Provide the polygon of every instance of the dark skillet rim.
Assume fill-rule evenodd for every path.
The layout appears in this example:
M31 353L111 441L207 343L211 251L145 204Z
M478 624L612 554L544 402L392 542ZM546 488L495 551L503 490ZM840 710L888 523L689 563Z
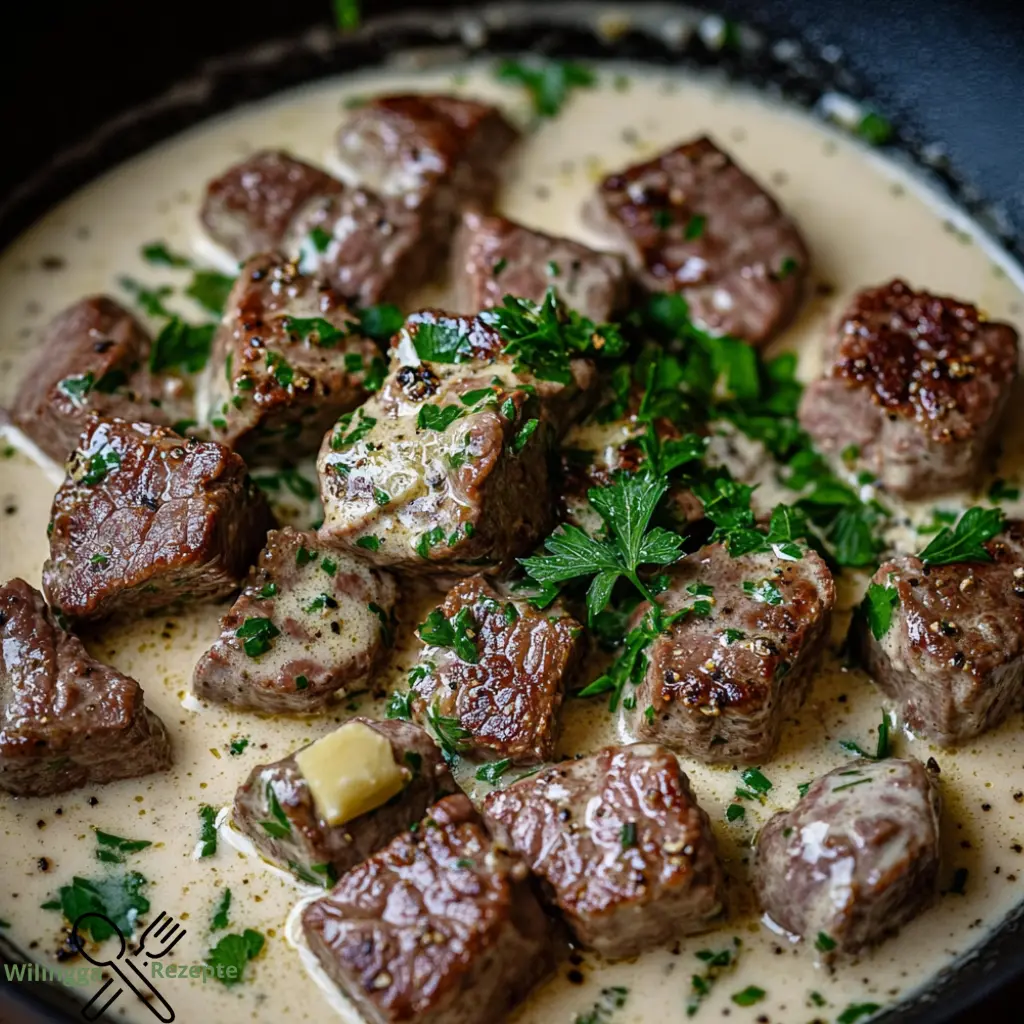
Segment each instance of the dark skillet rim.
M642 4L629 4L632 21L624 31L600 33L581 4L572 12L534 2L457 7L448 11L410 10L371 18L358 33L343 37L322 25L296 36L211 60L194 76L151 102L129 110L100 126L87 141L59 155L0 201L0 248L4 247L62 199L106 171L158 143L219 113L317 79L381 65L400 51L436 52L448 59L527 51L548 56L630 61L723 73L729 78L813 112L826 93L839 93L885 115L884 97L876 95L825 48L813 47L790 35L746 21L741 46L712 47L695 31L672 38L647 30L635 17ZM1023 902L990 938L961 961L943 970L931 988L877 1017L879 1024L943 1024L1024 973ZM901 119L882 152L907 161L926 183L972 217L1020 262L1024 262L1022 240L1003 225L994 208L958 170L931 157L930 141L908 119ZM0 998L35 1012L40 1020L77 1021L80 1003L58 986L27 986L7 984ZM0 962L29 959L0 935ZM679 4L680 20L692 23L695 11ZM467 20L484 31L466 34L461 27ZM830 1016L844 1007L828 1007Z

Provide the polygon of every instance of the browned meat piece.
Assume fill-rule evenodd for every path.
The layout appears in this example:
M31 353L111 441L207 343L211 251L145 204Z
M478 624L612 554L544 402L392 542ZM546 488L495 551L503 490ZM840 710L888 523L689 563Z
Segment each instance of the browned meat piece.
M468 211L464 215L454 243L452 277L457 290L457 307L465 312L472 313L502 305L505 294L510 294L540 303L552 285L567 305L597 323L607 322L623 307L628 296L628 283L624 263L618 255L598 252L572 240L544 234L498 216L485 216L476 211Z
M886 489L903 496L921 498L966 487L977 478L993 441L1017 373L1018 335L1008 324L985 321L975 307L952 298L914 291L896 279L886 285L860 292L841 318L825 354L825 375L806 389L798 416L822 451L852 458L861 469L871 472Z
M810 941L825 954L854 953L891 935L927 907L935 896L939 867L939 793L935 782L919 761L888 758L880 761L855 760L820 777L791 811L776 814L759 833L754 870L755 887L763 910L786 931Z
M241 260L261 252L280 249L293 222L315 200L340 194L346 186L326 173L282 151L263 150L256 153L230 168L220 177L209 183L200 215L202 222L213 239Z
M644 679L622 705L627 728L638 738L656 740L683 754L708 762L759 763L771 757L778 743L784 720L801 706L828 638L836 590L830 572L818 554L805 549L798 560L783 559L770 552L731 557L722 544L710 544L685 559L671 571L671 583L660 601L666 617L690 607L690 612L651 643Z
M129 618L176 602L219 599L239 587L274 521L261 491L251 482L242 459L221 444L184 438L165 427L114 420L93 420L88 424L78 448L68 460L66 478L54 497L50 526L50 556L43 568L43 587L49 602L71 621L96 620L115 614Z
M341 158L369 185L386 195L405 197L406 202L418 204L426 216L428 236L446 248L461 209L470 205L490 209L499 183L498 168L518 133L495 107L470 100L444 95L412 94L375 97L355 111L339 132L338 144Z
M468 575L510 564L515 557L526 554L553 527L555 514L549 458L550 449L571 420L582 413L596 392L594 364L584 359L572 360L571 381L566 384L538 380L526 370L515 371L498 333L477 318L458 318L430 311L412 315L393 343L391 368L382 388L351 416L343 417L323 441L318 464L325 517L321 533L327 543L360 548L360 555L377 564L415 573L447 572Z
M95 785L165 770L172 764L168 735L160 719L146 708L139 683L91 657L79 640L56 625L40 594L22 580L15 579L0 587L0 691L3 705L0 726L0 788L17 796L46 796L87 785Z
M857 625L864 664L878 686L899 705L903 722L930 740L948 747L962 743L997 725L1021 705L1024 694L1024 522L1013 521L1003 534L986 544L993 562L965 562L930 567L914 556L903 555L882 564L871 581L892 597L891 620L878 639L865 621Z
M151 338L141 324L126 310L110 298L99 296L83 299L63 311L48 325L38 343L38 358L27 373L12 410L13 421L49 456L61 464L73 452L89 415L115 416L165 425L184 416L184 403L168 383L168 391L148 370Z
M530 885L525 865L495 849L466 796L449 796L432 807L424 821L344 876L331 893L312 903L301 916L306 939L326 972L369 1024L492 1024L525 998L535 984L552 971L559 943L556 929L543 912Z
M375 808L337 825L330 825L293 754L271 764L256 766L236 793L232 819L269 861L291 869L306 881L331 886L339 876L365 860L424 815L430 805L446 795L459 792L439 751L427 733L412 723L357 718L346 724L359 723L381 735L391 744L394 761L407 779L401 792Z
M621 239L642 283L651 290L683 294L695 318L713 332L732 335L757 344L768 341L790 322L798 306L809 264L809 255L799 231L771 196L708 138L700 138L664 152L651 160L606 177L585 212L592 225Z
M243 161L209 184L201 217L212 238L242 260L274 250L297 262L302 271L329 282L344 298L363 307L383 301L399 302L436 269L435 248L424 228L420 212L400 197L381 197L372 191L347 185L284 152L262 151Z
M654 744L607 748L587 757L557 764L488 796L484 806L485 819L499 844L520 854L542 881L555 906L564 914L578 942L609 958L632 957L659 944L712 927L723 910L724 880L707 814L700 808L674 754Z
M244 453L249 461L293 459L315 452L325 433L342 414L356 408L367 396L363 382L380 353L374 343L356 333L357 320L333 289L299 273L295 264L272 255L260 255L246 262L231 292L201 385L213 438Z
M579 663L585 647L580 624L556 607L538 611L525 600L514 600L498 592L480 575L459 582L419 629L425 645L419 665L411 674L411 708L417 720L433 729L448 752L527 764L552 758L565 685ZM442 642L454 634L454 644Z
M287 528L271 531L241 594L221 622L221 636L196 664L192 691L203 699L266 712L314 712L324 709L335 694L362 688L391 643L392 611L396 597L395 583L388 573L372 568L350 554L322 547L315 534Z

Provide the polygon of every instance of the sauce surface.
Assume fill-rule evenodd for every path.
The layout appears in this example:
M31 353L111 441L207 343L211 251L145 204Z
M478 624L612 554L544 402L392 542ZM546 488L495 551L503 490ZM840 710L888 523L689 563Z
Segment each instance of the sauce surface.
M682 761L713 824L731 886L730 920L721 929L626 963L604 964L590 954L573 958L513 1017L517 1024L570 1024L579 1017L602 1022L686 1021L692 976L705 970L697 951L739 947L737 966L719 976L693 1020L833 1021L854 1004L887 1004L912 992L982 939L1024 895L1024 796L1017 787L1024 760L1019 716L962 749L944 751L904 735L895 737L896 753L939 761L944 802L944 891L964 868L967 882L874 952L828 972L807 943L795 945L760 922L744 885L757 827L798 800L798 786L849 759L839 739L873 748L883 701L866 676L843 666L837 651L864 580L847 573L841 580L832 652L766 774L773 784L764 804L748 803L745 820L727 823L724 813L740 780L738 771ZM145 875L152 917L164 910L188 929L172 958L175 964L198 964L224 933L210 928L225 888L232 892L229 932L258 929L267 943L238 986L187 978L156 982L181 1021L322 1021L330 1010L288 939L288 912L308 890L232 842L224 825L216 855L197 860L201 805L223 808L253 766L275 760L336 727L351 712L382 715L382 703L367 694L318 719L263 717L200 704L187 695L193 665L217 635L222 606L208 605L125 625L111 624L87 641L95 654L138 679L172 736L175 767L167 773L44 799L0 798L0 831L5 883L0 908L5 934L32 959L55 967L65 931L59 914L38 908L74 877L101 878L109 869L96 858L95 828L154 845L128 856L125 867ZM653 155L668 145L706 132L770 189L801 227L813 256L813 283L798 320L772 349L798 351L803 381L817 375L823 333L855 290L899 275L916 286L973 300L990 317L1022 323L1021 275L964 219L856 142L799 114L718 81L619 65L599 68L599 87L575 93L559 117L529 134L508 164L499 210L529 225L601 245L580 223L580 205L600 175ZM59 206L0 257L0 406L11 402L42 325L60 309L88 293L108 292L131 305L119 278L185 287L188 273L144 264L140 246L159 240L208 264L214 256L199 236L197 212L206 181L257 148L280 147L337 172L330 155L334 133L353 97L374 92L447 90L499 102L514 115L526 113L521 93L494 82L488 66L426 71L391 70L303 87L206 123L115 169ZM59 471L16 450L14 436L0 447L0 579L21 576L37 587L47 550L45 526ZM565 702L560 751L568 757L614 740L614 721L601 698ZM384 694L401 684L419 649L412 632L440 595L404 587L399 640L392 662L374 684ZM778 492L757 445L741 440L724 456L737 476L762 483L758 504L771 507ZM886 500L895 511L892 543L907 551L924 546L913 525L931 518L933 503L918 507ZM1024 409L1012 401L999 474L1015 482L1024 445ZM105 1018L146 1021L149 1015L127 992ZM762 1001L743 1007L730 998L751 986L765 990ZM195 321L200 313L179 291L166 302ZM965 493L937 503L948 510L985 500ZM624 998L601 993L612 985L627 988ZM308 522L315 513L295 508L296 522ZM1021 503L1002 502L1007 514L1021 514ZM443 303L444 289L423 298Z

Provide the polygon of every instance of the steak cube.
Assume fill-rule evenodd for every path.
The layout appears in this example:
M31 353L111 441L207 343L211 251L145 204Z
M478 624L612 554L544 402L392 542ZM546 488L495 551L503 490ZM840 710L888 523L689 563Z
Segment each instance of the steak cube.
M910 554L897 557L881 565L872 581L891 608L890 620L875 623L878 638L865 621L858 625L859 643L866 668L877 685L898 704L903 722L932 741L948 747L965 742L1000 724L1024 700L1024 523L1015 520L1002 535L986 543L992 562L963 562L931 567Z
M486 797L483 816L499 844L520 854L541 879L554 904L564 914L578 942L609 958L632 957L659 944L712 927L723 910L724 878L707 814L698 806L688 780L672 752L653 744L606 748L585 758L557 764Z
M858 293L839 322L825 356L825 375L806 389L798 415L822 452L839 454L875 476L881 485L898 495L921 498L969 486L984 468L984 459L995 438L1017 373L1018 335L1010 325L984 320L975 307L952 298L912 291L903 281L896 281Z
M522 863L496 849L467 798L460 794L437 802L416 830L404 833L342 878L332 892L309 905L301 914L305 938L326 972L369 1024L488 1024L501 1018L553 969L558 935L538 903Z
M428 223L427 232L437 243L449 241L461 209L469 205L490 209L499 183L498 166L519 134L494 106L446 95L409 94L376 97L355 111L339 131L338 144L340 156L362 180L386 195L399 196L423 209Z
M150 374L148 366L151 344L150 335L130 313L109 297L97 296L81 300L60 313L45 329L38 345L39 355L26 376L12 409L12 420L48 455L61 464L75 448L87 420L92 413L166 425L184 413L184 403Z
M753 880L762 909L783 929L812 942L831 959L836 953L855 953L886 938L922 911L935 898L940 858L939 835L940 796L935 781L919 761L889 758L878 761L855 760L817 779L792 811L775 814L758 834Z
M162 721L145 707L142 689L136 681L91 657L79 639L58 626L39 593L22 580L15 579L0 587L0 689L3 704L0 725L0 789L18 796L47 796L87 785L96 785L168 769L171 765L170 743Z
M762 763L776 750L785 718L795 713L806 697L813 672L828 641L836 588L829 570L818 554L804 549L799 560L781 559L771 552L731 557L723 545L712 544L687 557L671 571L669 585L660 602L666 617L688 608L689 612L652 641L647 651L647 668L632 701L623 702L624 725L636 738L657 740L676 751L706 762Z
M366 398L365 378L380 355L375 343L355 333L356 319L334 290L298 272L296 265L274 256L261 255L247 261L231 292L201 384L213 438L244 453L249 460L291 460L316 451L325 433L342 414L355 408Z
M558 715L566 684L584 654L583 628L570 615L549 607L541 613L524 600L511 600L494 589L482 576L476 576L459 582L419 629L425 644L419 666L411 672L411 711L420 722L430 727L449 754L468 754L494 760L507 759L522 765L552 758L558 729Z
M425 814L430 804L458 790L439 751L427 733L412 723L355 718L337 732L357 726L372 730L390 744L392 759L404 778L404 788L375 807L337 824L331 824L316 791L317 778L307 779L294 753L272 764L256 766L235 794L233 821L255 844L262 855L275 864L289 868L306 881L326 886L380 849ZM335 770L344 782L354 785L366 779L360 764L340 763Z
M274 521L263 495L249 477L243 460L221 444L184 438L165 427L96 418L89 423L67 465L67 474L53 501L50 528L50 556L43 568L43 588L49 602L71 621L98 620L114 614L127 618L181 601L214 600L238 589Z
M429 311L412 315L394 342L390 372L382 388L351 416L344 416L324 439L318 465L325 516L321 534L326 543L361 548L360 554L375 563L413 573L445 572L466 575L510 564L515 557L526 553L553 527L555 514L549 456L556 439L596 392L593 363L574 358L569 384L539 380L525 370L515 371L498 332L477 318L459 318ZM418 356L417 344L432 358Z
M772 197L708 138L700 138L664 152L649 161L605 177L584 213L594 227L615 236L626 245L627 255L643 284L650 290L683 294L695 318L711 332L736 336L757 345L769 340L791 321L799 303L809 263L808 251L798 230Z
M335 694L361 689L390 646L396 588L391 576L347 554L322 547L315 534L287 528L271 531L241 594L221 622L221 636L196 664L192 690L199 698L266 712L314 712L324 709Z
M465 312L472 313L502 305L505 294L510 294L541 303L549 287L554 287L568 306L597 323L608 321L623 307L628 296L628 283L624 264L620 256L596 251L572 240L544 234L498 216L485 216L474 210L464 214L454 245L452 275L457 291L457 307Z
M364 307L382 301L401 301L435 269L434 247L424 229L421 214L401 197L382 197L371 191L348 185L283 152L263 151L233 167L209 185L201 217L212 238L242 260L274 250L299 263L300 269L330 283L345 299Z
M280 249L292 225L301 213L315 201L340 194L346 187L330 175L282 151L263 150L228 169L223 175L209 183L200 215L203 224L212 238L241 261L259 253Z

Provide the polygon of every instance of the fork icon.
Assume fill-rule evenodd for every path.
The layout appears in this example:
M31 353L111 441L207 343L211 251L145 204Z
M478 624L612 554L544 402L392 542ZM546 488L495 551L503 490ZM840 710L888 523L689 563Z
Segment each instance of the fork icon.
M143 957L143 967L148 966L150 961L166 956L186 933L185 929L174 922L173 918L162 911L141 936L137 948L130 957L125 957L126 946L123 935L115 925L102 915L90 913L81 916L75 921L72 931L72 942L84 958L96 966L108 967L116 977L107 979L81 1011L86 1020L94 1021L104 1014L127 987L143 1002L160 1021L169 1024L175 1020L174 1011L135 962ZM121 949L111 961L96 961L86 950L78 932L81 922L89 917L101 917L121 940ZM114 985L115 981L120 982L105 999L105 995Z

